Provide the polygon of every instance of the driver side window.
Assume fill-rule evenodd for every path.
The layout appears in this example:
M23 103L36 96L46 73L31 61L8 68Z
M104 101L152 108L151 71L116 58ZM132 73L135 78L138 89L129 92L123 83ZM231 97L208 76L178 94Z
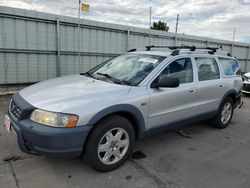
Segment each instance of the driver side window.
M171 63L160 73L159 78L160 78L163 76L168 76L181 79L180 80L180 83L188 83L193 82L193 72L192 63L190 58L183 58L176 60Z

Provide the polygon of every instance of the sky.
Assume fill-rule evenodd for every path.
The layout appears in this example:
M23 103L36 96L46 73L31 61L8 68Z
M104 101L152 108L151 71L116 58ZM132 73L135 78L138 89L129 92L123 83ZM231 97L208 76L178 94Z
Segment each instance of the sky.
M95 0L82 0L82 3L88 3L90 6L90 12L81 12L81 17L88 19L119 24L145 28L149 28L149 7L152 6L152 21L162 20L168 24L171 32L175 32L176 17L179 13L179 22L178 33L192 35L215 38L227 40L233 40L233 35L234 27L236 28L235 37L235 41L250 43L250 0L174 0ZM78 15L78 6L79 0L0 0L0 6L6 6L31 10L77 17Z

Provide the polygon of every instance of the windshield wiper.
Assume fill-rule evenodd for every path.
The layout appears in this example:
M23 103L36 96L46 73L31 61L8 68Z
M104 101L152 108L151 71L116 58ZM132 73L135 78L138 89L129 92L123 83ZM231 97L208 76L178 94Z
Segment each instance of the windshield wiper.
M86 73L81 73L81 75L86 75L92 78L97 79L89 72L84 72Z
M124 85L124 82L115 77L108 74L105 74L103 73L98 72L95 74L103 76L109 79L113 82L115 83Z

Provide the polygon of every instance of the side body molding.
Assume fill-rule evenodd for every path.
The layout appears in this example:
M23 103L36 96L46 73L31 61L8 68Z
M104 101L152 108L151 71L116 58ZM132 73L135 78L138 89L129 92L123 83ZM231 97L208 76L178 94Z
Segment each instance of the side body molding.
M98 121L107 116L114 113L121 113L123 112L128 113L133 116L136 122L136 128L137 136L138 138L142 138L145 131L145 122L144 118L142 114L138 108L132 105L128 104L118 104L106 108L100 111L91 118L87 124L89 125L93 125L97 123Z

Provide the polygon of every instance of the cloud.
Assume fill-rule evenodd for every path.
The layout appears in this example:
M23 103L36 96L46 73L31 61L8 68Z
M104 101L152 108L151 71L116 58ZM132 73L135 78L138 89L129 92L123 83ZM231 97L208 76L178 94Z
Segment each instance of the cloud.
M233 28L236 27L236 41L250 42L250 0L168 0L118 0L87 0L83 1L90 4L90 12L86 13L81 13L82 18L134 26L148 28L149 16L149 6L152 6L152 21L162 20L167 22L170 27L170 31L174 32L175 29L176 15L180 13L179 28L179 33L183 33L193 35L223 39L228 40L232 40L233 36ZM0 5L52 13L78 17L78 0L15 0L0 0Z

